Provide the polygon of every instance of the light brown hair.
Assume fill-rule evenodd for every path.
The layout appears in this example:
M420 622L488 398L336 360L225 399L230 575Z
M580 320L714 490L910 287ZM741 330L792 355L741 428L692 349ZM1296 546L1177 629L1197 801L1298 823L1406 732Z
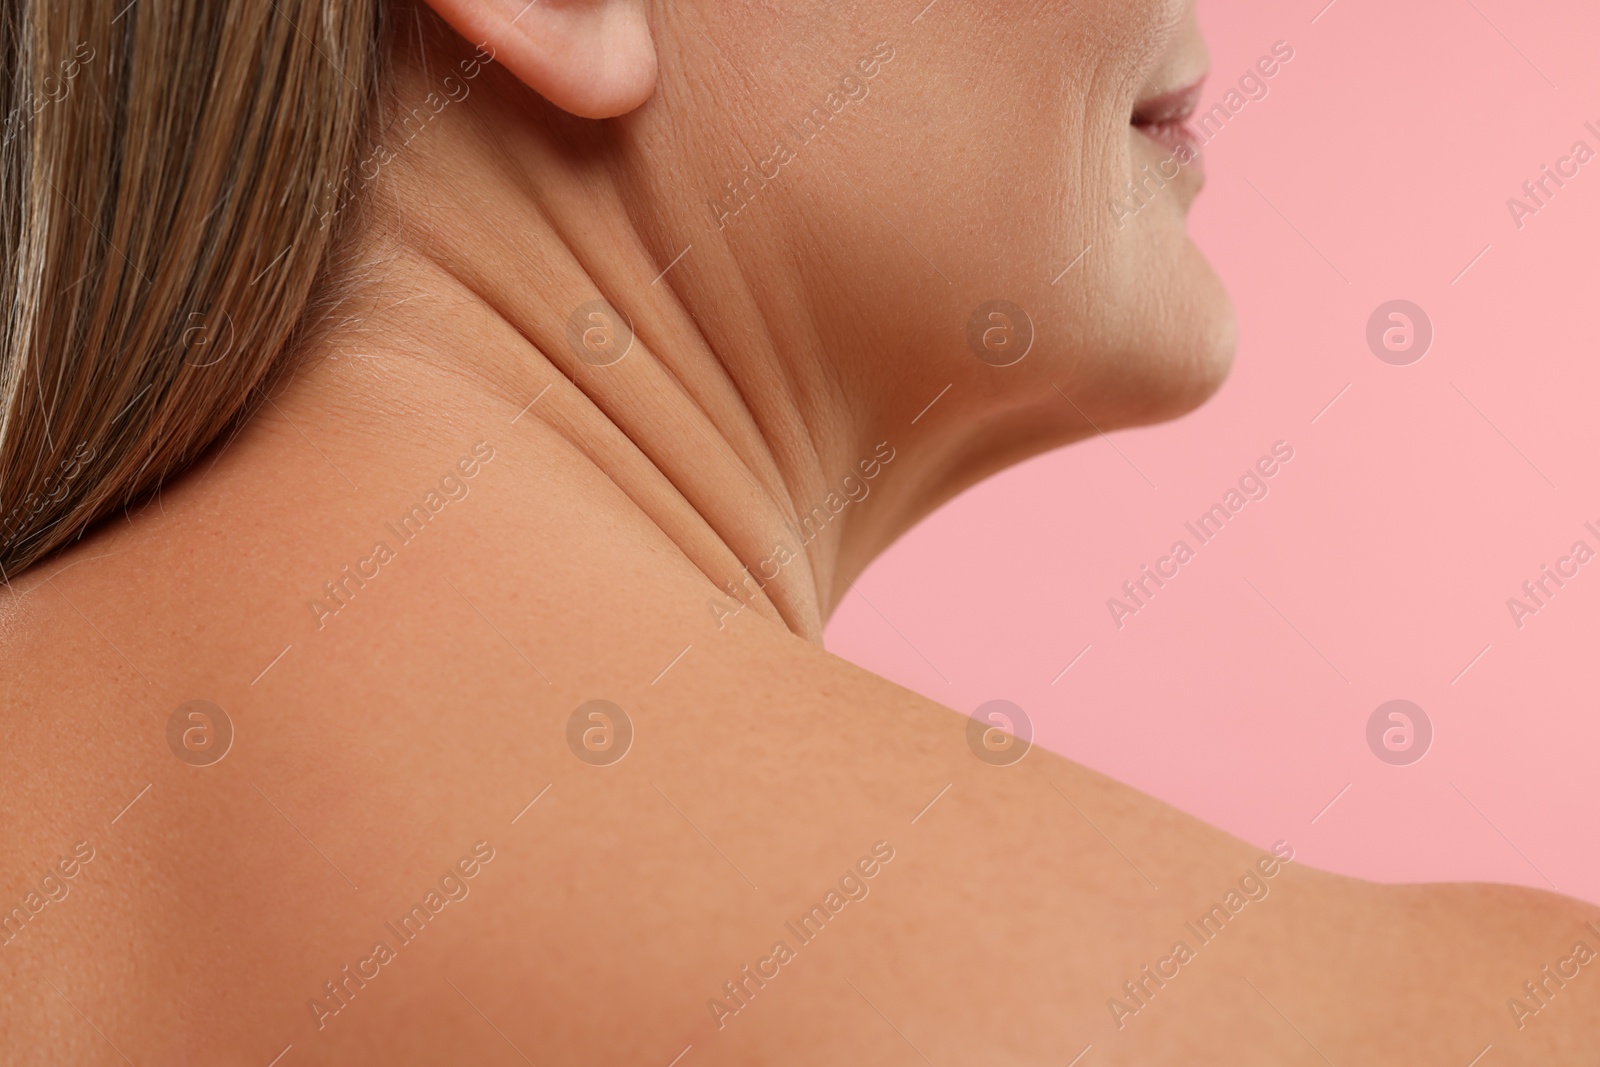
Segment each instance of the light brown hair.
M0 299L0 569L12 576L181 471L249 414L286 361L337 305L341 238L354 214L340 196L348 171L363 149L380 87L384 24L381 0L0 0Z

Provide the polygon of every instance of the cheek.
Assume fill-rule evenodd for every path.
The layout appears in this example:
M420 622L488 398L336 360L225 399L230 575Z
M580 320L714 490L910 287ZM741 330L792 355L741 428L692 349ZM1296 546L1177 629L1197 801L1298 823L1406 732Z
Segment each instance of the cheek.
M1111 204L1145 163L1157 164L1169 153L1130 126L1135 93L1182 20L1183 0L1076 0L1075 4L1017 5L1018 11L979 21L964 54L931 46L929 37L906 37L870 83L871 93L815 142L793 139L799 165L785 167L731 223L725 240L756 255L766 242L787 248L801 287L827 294L832 314L816 321L824 352L854 368L869 359L886 371L872 387L899 394L906 367L927 368L934 391L956 380L946 404L980 415L1056 397L1052 382L1077 382L1095 406L1084 410L1104 427L1152 421L1191 409L1216 390L1231 365L1234 331L1231 305L1217 277L1186 235L1186 213L1198 185L1199 168L1186 168L1119 230ZM1030 316L1035 340L1023 360L999 374L970 349L968 321L992 300L1020 307ZM770 113L791 117L814 101L813 79L800 79L770 101ZM920 392L906 412L909 419L927 402ZM725 175L717 169L706 186L721 189ZM841 45L840 63L855 57Z

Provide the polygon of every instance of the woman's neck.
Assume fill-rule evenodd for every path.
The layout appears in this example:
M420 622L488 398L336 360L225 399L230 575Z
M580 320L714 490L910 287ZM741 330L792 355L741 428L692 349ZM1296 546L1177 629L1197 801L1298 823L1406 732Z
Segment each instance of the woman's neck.
M732 248L658 212L639 210L640 191L625 186L627 168L604 146L584 155L553 145L582 124L547 111L530 119L527 100L487 65L470 86L383 157L383 173L363 216L359 261L364 283L334 314L341 323L321 340L274 406L309 439L324 433L375 457L410 432L404 411L447 412L477 433L517 434L540 422L564 436L582 458L574 479L597 476L624 492L717 587L817 642L840 580L837 561L851 525L862 514L866 471L881 476L894 442L880 448L847 403L849 384L830 380L802 330L768 328L774 314L790 326L804 320L798 309L743 272ZM428 97L421 73L403 76L400 99ZM498 139L493 131L513 123L536 126L537 135ZM693 202L689 191L653 190L647 202Z

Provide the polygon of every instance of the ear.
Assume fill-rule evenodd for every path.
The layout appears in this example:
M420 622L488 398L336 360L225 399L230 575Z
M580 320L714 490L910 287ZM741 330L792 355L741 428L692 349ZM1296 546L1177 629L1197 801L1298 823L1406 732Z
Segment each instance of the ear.
M492 47L496 60L531 88L561 109L584 118L606 118L624 114L639 106L655 91L658 60L641 0L426 0L430 7L468 42Z

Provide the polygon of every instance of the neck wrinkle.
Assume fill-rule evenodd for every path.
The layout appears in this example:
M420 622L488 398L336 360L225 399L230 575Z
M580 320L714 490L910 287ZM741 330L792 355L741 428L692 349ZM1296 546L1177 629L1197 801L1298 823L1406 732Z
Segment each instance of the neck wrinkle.
M382 306L424 316L433 333L456 341L431 344L422 361L440 366L471 399L516 413L547 384L553 388L523 415L562 436L634 505L711 583L707 602L730 596L810 642L821 644L823 619L813 555L817 542L804 543L792 533L798 514L783 470L727 366L706 347L696 323L674 298L677 326L650 308L631 304L634 340L625 358L611 367L593 367L580 361L566 344L566 320L546 307L531 311L492 263L461 256L459 241L437 246L438 229L407 226L396 260L415 259L421 273L417 294L396 299L391 291L369 294ZM561 263L562 291L633 292L585 272L579 256L547 227L536 226L534 242L523 237L504 250L523 262ZM721 426L748 427L739 444ZM394 347L396 355L415 357L415 344ZM671 351L673 359L660 358L650 341ZM364 347L374 347L369 318ZM701 389L691 389L684 374L694 377Z
M598 128L555 114L540 101L500 99L494 79L484 78L469 104L445 111L387 172L366 237L375 250L387 245L420 269L417 285L375 283L376 308L402 298L426 341L420 360L440 368L475 401L518 412L547 384L552 389L524 414L568 440L718 590L709 597L731 596L818 645L829 600L822 577L836 573L839 526L805 541L801 515L843 478L853 423L816 352L817 341L806 328L780 335L774 327L794 318L803 296L778 277L756 285L730 243L697 230L685 237L681 205L695 200L690 179L642 183ZM630 319L633 342L625 358L610 367L593 367L570 348L566 333L573 310L599 296ZM669 263L693 237L692 262Z

